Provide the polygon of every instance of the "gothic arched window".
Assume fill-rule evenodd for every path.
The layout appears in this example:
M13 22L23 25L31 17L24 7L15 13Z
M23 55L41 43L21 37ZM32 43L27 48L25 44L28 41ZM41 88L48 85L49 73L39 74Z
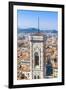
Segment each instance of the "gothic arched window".
M38 78L39 79L40 79L39 75Z
M35 59L35 64L34 62L35 66L38 65L39 65L39 56L37 52L36 51L34 55Z
M36 76L34 76L34 79L36 79Z

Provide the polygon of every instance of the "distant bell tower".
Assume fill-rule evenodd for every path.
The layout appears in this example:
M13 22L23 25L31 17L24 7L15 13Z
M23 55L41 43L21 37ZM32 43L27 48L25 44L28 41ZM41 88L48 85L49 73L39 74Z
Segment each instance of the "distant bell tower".
M30 67L31 75L31 79L42 79L44 76L44 35L40 32L39 25L39 16L38 18L38 32L34 33L35 34L30 35Z

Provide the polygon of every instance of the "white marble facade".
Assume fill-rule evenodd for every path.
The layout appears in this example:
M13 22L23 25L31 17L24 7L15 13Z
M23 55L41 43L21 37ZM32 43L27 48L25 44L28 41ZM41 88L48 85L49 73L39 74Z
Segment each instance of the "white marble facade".
M44 37L41 33L40 36L38 32L36 36L36 34L34 34L30 36L29 35L30 41L30 74L31 72L30 78L33 79L42 79L44 76L44 69L43 71L44 63L44 56L43 58L44 52ZM35 62L35 60L36 60L36 61Z

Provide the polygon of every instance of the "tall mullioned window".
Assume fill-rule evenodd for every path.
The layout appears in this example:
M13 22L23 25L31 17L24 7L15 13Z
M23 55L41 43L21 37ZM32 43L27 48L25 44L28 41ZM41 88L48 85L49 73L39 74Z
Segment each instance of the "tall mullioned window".
M39 65L39 56L37 52L36 51L34 55L35 59L35 66L38 65Z

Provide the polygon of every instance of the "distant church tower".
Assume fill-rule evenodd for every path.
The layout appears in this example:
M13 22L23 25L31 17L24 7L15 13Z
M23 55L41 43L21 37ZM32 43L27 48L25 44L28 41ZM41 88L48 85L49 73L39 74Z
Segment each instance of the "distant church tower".
M30 36L30 67L31 75L31 79L42 79L44 76L44 35L40 32L39 27L39 16L38 19L38 32L35 33Z

